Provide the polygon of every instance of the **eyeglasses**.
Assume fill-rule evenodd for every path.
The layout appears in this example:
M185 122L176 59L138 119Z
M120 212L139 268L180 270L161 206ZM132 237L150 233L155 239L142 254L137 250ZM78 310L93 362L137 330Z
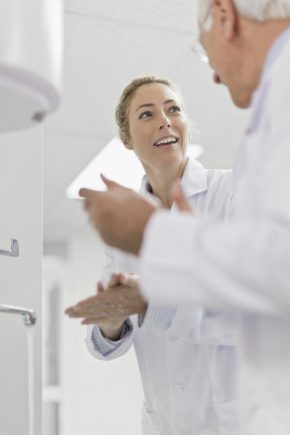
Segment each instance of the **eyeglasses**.
M192 47L191 48L192 52L203 62L205 63L209 63L209 59L206 52L200 42L198 38L196 38L194 43Z

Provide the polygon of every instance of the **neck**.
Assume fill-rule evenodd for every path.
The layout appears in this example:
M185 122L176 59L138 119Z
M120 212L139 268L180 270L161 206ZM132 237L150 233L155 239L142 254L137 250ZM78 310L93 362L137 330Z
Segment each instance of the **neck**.
M171 198L170 191L172 185L175 180L182 177L186 165L187 159L185 156L182 161L173 164L169 166L161 167L153 168L155 167L144 167L149 183L152 189L153 194L160 199L163 206L167 208L171 208L173 202Z

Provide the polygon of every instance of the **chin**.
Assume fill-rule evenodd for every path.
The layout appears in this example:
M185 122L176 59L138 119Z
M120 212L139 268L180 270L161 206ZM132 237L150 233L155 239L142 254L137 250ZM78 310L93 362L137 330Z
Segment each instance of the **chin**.
M250 107L251 101L251 96L247 95L245 95L237 94L233 92L231 92L231 97L233 101L236 106L242 109L246 109Z

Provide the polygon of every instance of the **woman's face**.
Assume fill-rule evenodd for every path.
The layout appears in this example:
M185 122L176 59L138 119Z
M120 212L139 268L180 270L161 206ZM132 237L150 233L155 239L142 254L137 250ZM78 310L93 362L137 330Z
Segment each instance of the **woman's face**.
M126 144L127 147L134 150L144 167L158 167L175 164L179 165L184 160L185 156L188 139L188 125L186 117L181 104L180 97L169 86L159 83L153 83L140 86L132 99L129 111L129 129L130 137Z

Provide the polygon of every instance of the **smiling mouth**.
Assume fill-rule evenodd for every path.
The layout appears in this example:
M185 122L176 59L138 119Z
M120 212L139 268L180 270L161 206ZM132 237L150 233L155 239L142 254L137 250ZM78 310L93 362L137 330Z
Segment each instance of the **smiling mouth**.
M168 136L170 137L163 138L157 141L152 145L158 147L164 146L173 145L177 143L179 139L178 138L173 136Z

